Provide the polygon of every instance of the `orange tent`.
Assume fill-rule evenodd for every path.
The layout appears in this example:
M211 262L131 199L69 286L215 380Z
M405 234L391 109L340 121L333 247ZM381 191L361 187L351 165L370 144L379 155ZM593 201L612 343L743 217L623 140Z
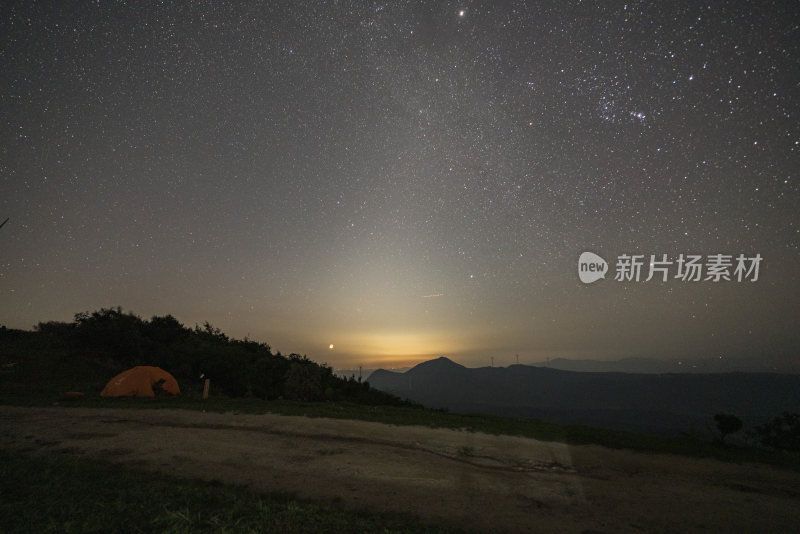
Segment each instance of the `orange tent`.
M175 395L180 394L180 388L175 378L169 373L158 367L150 366L138 366L121 373L110 380L100 394L104 397L118 397L122 396L135 397L155 397L153 386L163 379L161 389L168 394Z

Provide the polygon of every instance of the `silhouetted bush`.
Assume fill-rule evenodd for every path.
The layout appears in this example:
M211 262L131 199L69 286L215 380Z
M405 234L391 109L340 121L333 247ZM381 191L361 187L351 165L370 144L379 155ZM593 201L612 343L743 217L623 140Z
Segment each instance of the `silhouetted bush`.
M290 356L291 363L286 376L284 388L286 398L291 400L318 401L323 399L324 395L324 391L322 387L322 375L320 367L306 358L302 359L296 355Z
M120 367L127 368L137 365L142 365L146 363L150 347L147 338L143 335L144 323L139 317L129 313L123 313L120 307L97 311L90 313L86 312L76 314L74 322L74 340L73 354L78 355L84 354L95 359L102 359L117 363Z
M211 379L213 387L218 388L231 397L241 397L247 395L250 376L248 366L234 350L218 349L206 352L207 356L202 367L204 376Z
M737 417L735 415L723 413L718 413L714 416L717 426L717 428L720 433L720 443L724 443L725 438L729 435L737 432L742 428L743 424L741 420Z
M290 364L289 360L282 356L277 355L275 356L270 355L260 357L254 362L251 378L251 391L254 396L265 399L276 399L283 395L283 386Z
M749 432L750 436L753 437L764 446L780 450L800 452L800 414L785 412L783 415L776 417L769 422L756 427Z

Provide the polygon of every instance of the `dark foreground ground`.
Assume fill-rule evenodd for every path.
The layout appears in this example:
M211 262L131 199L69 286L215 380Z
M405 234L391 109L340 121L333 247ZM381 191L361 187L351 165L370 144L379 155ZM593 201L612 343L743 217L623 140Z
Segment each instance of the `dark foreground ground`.
M740 464L662 454L650 454L586 445L575 446L517 437L422 427L403 427L370 422L270 415L225 414L178 410L139 410L75 408L29 408L0 406L0 447L15 454L77 456L107 460L128 467L247 486L263 491L285 491L341 508L404 512L435 523L485 530L499 529L516 532L793 532L800 517L796 504L800 493L800 472L755 464Z

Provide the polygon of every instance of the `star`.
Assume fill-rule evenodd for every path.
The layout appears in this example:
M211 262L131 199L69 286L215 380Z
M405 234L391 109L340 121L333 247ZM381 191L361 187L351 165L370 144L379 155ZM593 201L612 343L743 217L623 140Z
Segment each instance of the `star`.
M799 22L770 4L755 18L745 4L730 2L708 9L706 3L684 2L680 15L638 3L621 10L606 2L470 4L404 1L377 5L298 1L243 13L180 2L137 9L137 32L124 25L130 14L123 3L96 8L21 2L4 19L1 145L11 157L4 158L0 227L0 325L19 329L116 304L145 316L172 314L186 324L212 323L230 336L246 336L308 357L375 358L397 350L397 335L415 339L402 356L440 350L457 357L523 347L533 360L554 352L591 358L720 354L743 357L767 347L779 354L798 353L794 302L784 296L800 293L800 282L791 270L798 249L800 186L793 180L799 148L796 46L790 44ZM607 254L760 254L767 266L751 293L736 285L594 286L578 287L572 263L578 250L597 250ZM708 321L688 321L697 292L717 294L736 315L715 307ZM501 334L491 324L513 324ZM586 305L603 309L591 318ZM709 336L712 327L731 336Z

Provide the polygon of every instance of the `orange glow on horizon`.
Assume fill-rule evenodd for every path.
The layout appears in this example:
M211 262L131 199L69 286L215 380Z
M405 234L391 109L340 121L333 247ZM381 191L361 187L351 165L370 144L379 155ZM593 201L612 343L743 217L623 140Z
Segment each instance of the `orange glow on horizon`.
M324 332L325 336L335 341L336 352L340 355L339 359L343 361L360 361L378 364L383 367L390 365L404 367L411 362L418 363L447 354L455 353L464 348L463 342L456 342L455 337L436 333L361 332L344 334L340 333Z
M381 368L386 370L390 370L404 368L410 368L429 360L439 357L439 355L430 355L430 356L419 358L419 357L404 359L402 359L369 360L364 363L364 367L370 369L376 369Z

